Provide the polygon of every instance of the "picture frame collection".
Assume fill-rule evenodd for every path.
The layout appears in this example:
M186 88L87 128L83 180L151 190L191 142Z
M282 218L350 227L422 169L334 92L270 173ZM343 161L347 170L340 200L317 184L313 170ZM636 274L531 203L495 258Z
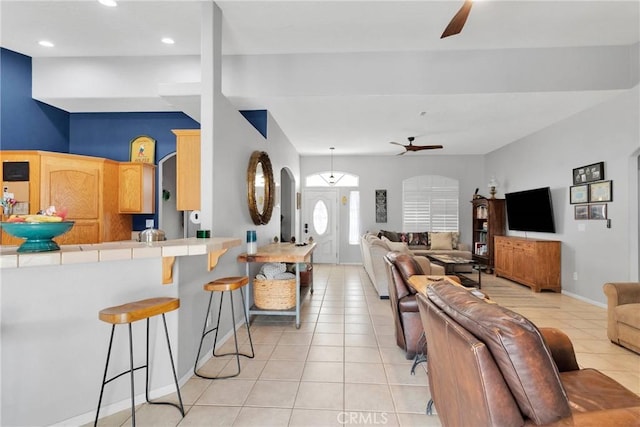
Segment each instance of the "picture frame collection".
M574 216L576 220L604 220L608 219L607 210L607 203L613 201L613 184L612 180L605 180L605 175L604 162L599 162L590 165L574 168L572 172L573 180L573 184L570 188L570 204L574 204Z

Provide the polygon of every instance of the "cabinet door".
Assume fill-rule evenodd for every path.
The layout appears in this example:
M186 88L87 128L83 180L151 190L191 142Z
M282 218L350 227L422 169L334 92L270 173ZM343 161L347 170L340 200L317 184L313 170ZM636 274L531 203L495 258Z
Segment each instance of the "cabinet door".
M58 209L67 209L66 219L77 222L68 233L60 237L57 241L67 243L91 243L100 241L100 205L101 191L100 182L102 163L96 160L72 158L67 156L49 155L42 155L41 160L41 183L40 206L44 208L54 206Z
M496 239L495 250L496 250L495 257L495 265L496 273L502 275L508 276L512 274L513 252L512 254L513 249L510 243L501 239Z
M513 277L522 283L535 286L535 268L536 262L535 247L530 243L521 243L519 242L514 244L513 255L513 265L518 267L513 272Z
M140 163L125 162L119 164L119 212L124 213L155 213L155 166L150 164Z
M177 209L182 211L189 210L200 210L200 204L200 130L172 130L176 137L176 201Z

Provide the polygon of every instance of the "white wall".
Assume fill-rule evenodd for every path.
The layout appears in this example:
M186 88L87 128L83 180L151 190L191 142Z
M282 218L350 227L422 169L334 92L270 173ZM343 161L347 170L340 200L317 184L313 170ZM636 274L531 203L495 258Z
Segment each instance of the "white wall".
M562 290L604 305L606 301L601 286L608 281L638 281L638 275L638 175L637 157L640 150L639 111L639 94L638 86L622 95L487 155L485 168L488 174L494 174L501 185L499 195L508 192L546 186L551 186L557 234L530 233L526 236L562 241ZM608 215L613 226L608 230L605 221L578 221L574 219L574 205L569 205L569 188L572 184L572 169L601 161L605 162L605 179L613 181L613 202L608 203ZM573 272L577 272L578 280L573 280ZM508 234L522 236L521 231Z
M453 156L421 155L356 157L352 156L334 156L334 170L351 173L360 176L362 232L382 229L401 230L402 222L401 217L402 179L421 174L445 175L460 180L460 221L461 241L470 243L471 210L469 201L476 187L480 188L479 194L488 194L487 183L491 176L495 176L499 184L497 197L503 197L506 192L551 186L557 233L527 233L527 237L562 240L562 281L563 291L599 304L606 303L601 287L607 281L637 281L639 276L638 225L638 181L638 156L640 152L639 98L637 86L622 95L485 156ZM569 187L572 183L572 169L604 160L606 179L613 179L613 202L608 204L608 215L612 222L612 229L607 229L604 221L576 221L568 197ZM328 170L329 156L306 156L301 159L301 177ZM388 205L388 222L384 224L375 223L375 189L387 189ZM347 246L345 233L340 246L340 263L361 262L360 253ZM343 220L348 217L342 211L349 207L340 205L340 216ZM340 189L339 197L348 194L349 189ZM578 281L573 280L573 272L578 273ZM508 232L512 235L525 236L519 232ZM584 231L579 231L578 225L584 226Z
M471 203L469 203L476 188L480 187L480 194L487 194L487 182L485 178L484 161L482 156L450 156L433 154L415 155L410 153L402 156L334 156L334 170L353 174L360 177L361 229L361 234L367 231L375 232L381 229L397 231L402 231L402 180L416 175L442 175L459 180L460 196L460 221L461 241L471 244ZM361 263L361 255L357 246L351 247L348 243L347 226L344 222L348 216L348 205L339 203L342 233L339 251L339 263ZM303 178L309 175L329 170L330 156L307 156L301 158L301 174ZM375 223L375 193L376 189L387 189L388 212L387 223ZM340 188L339 199L344 195L348 196L349 188Z

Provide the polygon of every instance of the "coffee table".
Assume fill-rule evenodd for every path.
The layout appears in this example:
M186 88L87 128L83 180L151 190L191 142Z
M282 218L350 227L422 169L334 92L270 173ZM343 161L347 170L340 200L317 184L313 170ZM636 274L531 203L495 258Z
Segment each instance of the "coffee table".
M445 271L445 275L456 275L460 280L462 285L466 287L476 287L481 288L481 272L482 268L476 268L479 273L479 280L477 282L461 274L457 274L454 270L457 265L464 265L469 264L478 265L474 260L465 258L446 255L428 254L426 257L436 264L443 266Z

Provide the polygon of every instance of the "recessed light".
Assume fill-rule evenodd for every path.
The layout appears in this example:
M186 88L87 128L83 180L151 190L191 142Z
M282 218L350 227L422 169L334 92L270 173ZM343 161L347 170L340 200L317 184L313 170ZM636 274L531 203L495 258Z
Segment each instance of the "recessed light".
M162 43L169 44L174 44L175 42L172 38L166 37L165 37L161 39Z
M98 0L100 4L101 4L108 7L116 7L117 5L117 4L116 0Z
M38 44L44 47L54 47L54 44L51 42L46 40L42 40L38 42Z

